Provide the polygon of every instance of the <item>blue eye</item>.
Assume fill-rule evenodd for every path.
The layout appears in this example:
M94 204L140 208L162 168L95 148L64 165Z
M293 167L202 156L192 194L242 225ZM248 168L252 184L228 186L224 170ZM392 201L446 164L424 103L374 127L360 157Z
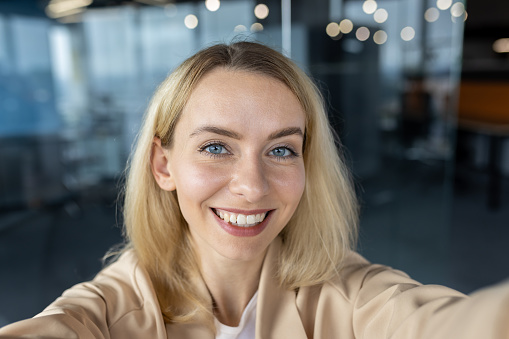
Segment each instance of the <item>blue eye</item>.
M212 144L214 145L210 145L205 148L206 151L213 154L219 154L226 153L226 152L225 148L221 145L217 144Z
M276 148L271 151L272 155L276 156L277 157L286 157L290 155L291 155L291 153L289 149L284 147L280 147Z

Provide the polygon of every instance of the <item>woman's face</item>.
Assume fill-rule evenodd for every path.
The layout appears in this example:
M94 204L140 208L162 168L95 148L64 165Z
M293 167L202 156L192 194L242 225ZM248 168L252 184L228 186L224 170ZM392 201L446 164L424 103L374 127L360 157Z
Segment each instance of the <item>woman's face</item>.
M249 72L228 70L219 68L210 72L201 79L188 101L176 126L171 148L165 150L156 145L153 157L154 175L163 189L176 191L182 214L188 223L192 238L200 256L218 255L235 260L251 260L264 254L267 247L285 226L295 211L303 193L305 181L305 172L302 151L305 128L305 114L296 96L283 84L273 78Z

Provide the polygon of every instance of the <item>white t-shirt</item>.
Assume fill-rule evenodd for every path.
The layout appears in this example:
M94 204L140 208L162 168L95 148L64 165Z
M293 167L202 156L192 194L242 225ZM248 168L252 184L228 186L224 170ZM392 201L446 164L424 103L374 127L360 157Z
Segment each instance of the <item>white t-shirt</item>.
M231 327L223 324L218 321L216 317L215 322L217 332L216 335L216 339L254 339L255 337L256 310L257 304L257 298L258 292L256 292L244 310L238 327Z

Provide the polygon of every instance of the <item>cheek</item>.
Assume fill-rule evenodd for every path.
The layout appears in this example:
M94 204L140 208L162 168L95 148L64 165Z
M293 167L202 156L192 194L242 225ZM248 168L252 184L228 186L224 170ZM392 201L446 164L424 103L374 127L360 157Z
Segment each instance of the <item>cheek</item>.
M184 203L200 204L220 190L226 185L227 177L222 170L211 168L213 166L208 166L205 164L195 164L191 165L181 166L175 174L176 190L182 210L186 207L181 205Z
M305 185L305 170L303 165L299 165L290 170L286 170L278 175L273 176L273 182L278 189L279 195L280 197L290 204L295 204L295 208L298 203L299 203L303 193Z

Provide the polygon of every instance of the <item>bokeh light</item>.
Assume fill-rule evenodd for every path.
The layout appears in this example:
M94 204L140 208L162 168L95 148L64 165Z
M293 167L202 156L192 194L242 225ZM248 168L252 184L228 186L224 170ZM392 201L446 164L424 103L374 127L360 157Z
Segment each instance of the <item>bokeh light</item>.
M381 9L377 9L374 14L374 18L375 22L380 23L384 23L388 18L388 13L386 9L380 8Z
M338 24L334 22L332 22L327 25L326 30L327 35L328 35L331 37L336 37L340 32L340 28Z
M438 9L434 7L427 9L424 14L424 17L427 22L434 22L438 20L440 13Z
M447 10L452 4L452 0L437 0L437 8L441 10Z
M243 25L237 25L236 27L235 25L234 32L235 32L239 33L247 31L247 27Z
M363 27L358 28L356 32L356 38L360 41L365 41L369 38L370 34L370 32L368 28L363 26Z
M460 17L465 14L465 7L462 2L458 2L451 6L451 15L454 17Z
M382 30L378 30L380 31L375 32L373 36L373 39L375 43L379 45L384 44L387 40L388 36L386 32Z
M196 16L191 14L190 14L185 17L184 22L185 26L189 29L195 29L198 25L198 20Z
M250 29L252 33L253 32L256 32L263 31L264 28L262 24L260 23L256 23L252 24Z
M268 16L269 12L269 11L268 7L264 4L259 4L255 7L254 12L255 16L259 19L264 19Z
M504 39L499 39L494 42L492 47L495 52L498 53L509 53L509 38L502 38Z
M206 0L205 3L206 8L210 11L213 12L217 11L220 7L220 1L218 0Z
M364 1L362 8L365 13L368 14L372 14L376 11L377 7L377 2L374 0L368 0Z
M400 35L401 35L401 38L405 41L411 41L415 36L415 31L412 27L408 26L404 28L403 28Z
M352 21L348 19L343 19L339 24L340 32L346 34L350 33L353 29L353 25Z

